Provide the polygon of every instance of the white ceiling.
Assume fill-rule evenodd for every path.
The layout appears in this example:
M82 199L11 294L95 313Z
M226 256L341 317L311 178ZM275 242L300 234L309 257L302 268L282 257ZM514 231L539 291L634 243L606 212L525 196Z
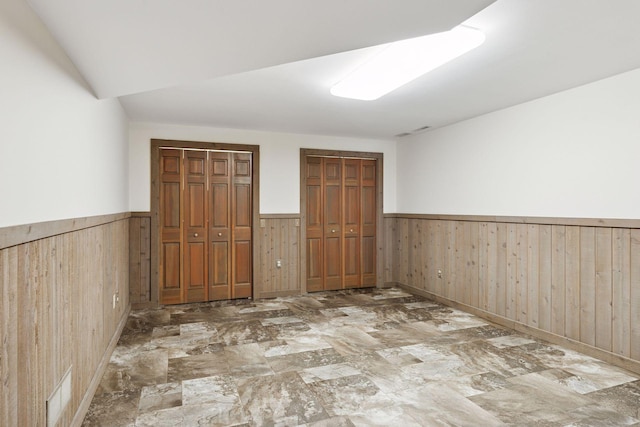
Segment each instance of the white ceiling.
M210 126L391 139L394 135L426 126L439 127L640 67L640 1L636 0L322 0L55 0L28 0L100 98L118 97L131 120ZM488 40L479 48L377 100L362 101L333 97L328 89L362 61L378 44L450 29L463 22L484 31Z

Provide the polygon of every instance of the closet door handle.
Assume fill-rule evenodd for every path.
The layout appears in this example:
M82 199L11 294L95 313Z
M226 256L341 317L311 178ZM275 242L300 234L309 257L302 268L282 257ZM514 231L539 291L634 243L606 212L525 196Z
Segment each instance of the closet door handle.
M352 229L350 229L350 231L352 234L354 230Z
M221 234L223 233L219 232L217 233L218 237L221 237L223 235Z
M198 233L194 233L194 237L198 237Z
M331 232L334 233L337 231L334 229L332 229Z

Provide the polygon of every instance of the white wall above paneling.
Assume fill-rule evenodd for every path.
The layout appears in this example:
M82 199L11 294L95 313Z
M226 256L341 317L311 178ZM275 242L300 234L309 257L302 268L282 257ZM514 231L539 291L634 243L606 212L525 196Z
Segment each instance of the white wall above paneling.
M127 118L117 100L97 100L71 62L33 12L22 0L8 0L0 3L0 57L2 61L2 78L0 82L0 189L0 227L59 219L128 211L128 159Z
M632 71L540 99L418 135L398 140L398 171L397 186L398 212L415 213L601 218L640 218L640 169L638 162L640 155L640 68Z
M260 212L265 214L272 213L300 213L300 148L307 148L369 152L380 152L384 154L384 212L395 212L396 144L392 141L268 132L245 130L172 125L149 123L132 123L130 127L130 210L135 211L148 211L150 207L150 139L161 139L260 145Z

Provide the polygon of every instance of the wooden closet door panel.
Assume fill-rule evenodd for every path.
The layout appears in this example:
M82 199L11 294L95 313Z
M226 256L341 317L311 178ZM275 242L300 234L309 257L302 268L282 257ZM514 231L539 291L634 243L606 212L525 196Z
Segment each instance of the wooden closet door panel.
M361 283L362 286L375 286L376 282L376 224L377 220L376 215L377 198L376 177L376 160L362 160L361 211L361 248L360 257L362 278Z
M322 177L323 163L322 158L314 157L307 157L305 166L306 182L306 253L306 276L306 287L308 292L320 291L324 289L323 274L324 269L323 262L323 226Z
M159 299L161 304L181 303L182 294L181 281L181 212L181 190L182 150L160 149L160 165L159 169L160 179L160 202L161 212L160 231L159 282Z
M342 228L342 159L326 158L324 160L324 281L324 289L328 290L339 289L343 288L343 270Z
M231 283L230 279L231 263L230 248L231 226L231 154L224 152L209 152L209 159L209 270L209 300L222 300L231 298Z
M252 185L252 153L241 153L183 149L164 149L160 148L160 253L159 259L160 303L167 304L251 297L253 281L252 264L252 209L253 192Z
M184 274L185 302L200 302L208 300L207 275L208 271L207 254L207 227L206 223L207 217L207 192L206 183L207 161L207 153L202 151L187 151L184 156L185 183L184 188Z
M345 159L343 163L343 208L342 212L343 226L342 225L344 252L343 260L344 270L344 287L347 288L359 287L361 285L360 268L360 229L361 213L360 215L361 160L355 159Z
M232 269L232 298L246 298L252 296L252 181L252 157L250 153L232 153L232 181L233 185L232 196Z

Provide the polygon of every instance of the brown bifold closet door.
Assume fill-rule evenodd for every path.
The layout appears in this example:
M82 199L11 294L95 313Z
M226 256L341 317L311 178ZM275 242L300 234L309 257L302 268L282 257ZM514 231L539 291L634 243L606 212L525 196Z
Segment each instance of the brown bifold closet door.
M206 235L207 231L206 220L207 200L206 171L207 153L202 151L184 151L184 184L183 209L184 213L183 230L184 235L183 242L183 258L185 297L183 302L198 302L207 300L207 244Z
M183 154L182 150L161 149L159 171L160 179L159 204L160 208L159 219L159 235L161 242L159 259L160 303L165 304L174 304L182 302L182 265L181 258L182 252L181 248L182 240L182 186Z
M311 292L324 290L324 270L323 261L324 255L323 234L323 183L323 163L322 158L316 157L308 157L305 165L306 183L306 242L307 264L307 291Z
M180 149L160 149L160 214L162 254L159 261L160 281L160 304L208 301L250 297L252 293L251 243L252 181L252 157L250 153L243 153Z
M308 156L306 160L306 213L307 291L316 291L375 286L376 282L375 260L376 236L376 160Z

